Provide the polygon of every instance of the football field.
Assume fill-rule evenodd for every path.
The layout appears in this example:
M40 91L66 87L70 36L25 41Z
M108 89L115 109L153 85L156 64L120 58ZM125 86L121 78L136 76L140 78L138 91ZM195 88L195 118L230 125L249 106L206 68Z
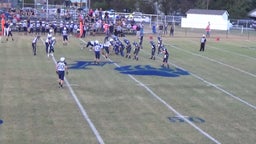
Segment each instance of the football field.
M216 40L214 36L207 40L205 52L199 52L201 34L193 36L185 36L181 33L174 37L164 36L163 41L170 54L169 61L170 69L161 67L162 61L162 55L157 55L155 60L150 59L151 53L151 47L149 41L149 35L144 36L143 48L140 52L138 61L117 55L112 52L108 59L101 56L101 61L99 65L94 64L94 53L84 46L89 40L98 40L102 43L104 35L88 36L82 39L71 36L67 46L63 46L61 36L56 35L57 40L54 56L48 58L45 52L44 40L47 36L41 36L41 40L37 44L37 55L33 56L31 43L33 39L32 35L25 35L14 33L14 41L7 41L1 36L0 54L0 144L221 144L255 144L256 140L256 38L251 38L220 34L220 40ZM55 72L55 64L63 55L66 59L70 73L66 76L64 87L59 89L57 76ZM134 36L126 36L131 42L139 40ZM154 43L158 42L156 36L154 36Z

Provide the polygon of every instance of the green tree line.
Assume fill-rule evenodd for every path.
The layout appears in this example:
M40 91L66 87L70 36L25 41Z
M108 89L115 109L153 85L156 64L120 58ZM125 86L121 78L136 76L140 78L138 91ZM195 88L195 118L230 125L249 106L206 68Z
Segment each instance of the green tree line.
M184 14L190 9L206 9L223 10L227 10L230 16L230 18L243 18L247 17L248 12L249 12L254 9L256 9L256 0L90 0L90 7L94 9L97 8L110 9L114 9L118 11L124 11L129 12L136 11L140 11L144 13L155 14L157 14L157 9L167 15L168 14L174 14L179 13ZM66 1L70 1L68 0L49 0L49 4L62 4ZM35 1L33 0L23 0L27 3L32 3Z

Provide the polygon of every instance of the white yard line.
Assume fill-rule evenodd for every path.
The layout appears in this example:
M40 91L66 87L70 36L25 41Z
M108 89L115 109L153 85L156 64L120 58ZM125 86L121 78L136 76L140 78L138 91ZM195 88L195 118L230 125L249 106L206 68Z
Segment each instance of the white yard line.
M174 112L175 114L181 118L190 125L198 131L209 139L213 141L213 142L217 144L221 144L218 140L213 137L201 129L196 125L187 119L186 116L184 116L179 112L171 106L165 101L161 98L148 87L144 84L138 80L133 76L130 74L128 74L128 76L141 86L145 88L152 96L158 100L163 104L170 110ZM117 67L121 67L118 64L114 62L110 59L107 59ZM81 39L79 39L79 40L84 42L86 42Z
M80 112L81 112L85 120L86 120L90 127L97 139L99 143L100 144L104 144L104 142L101 136L91 120L88 115L85 109L79 100L77 96L74 91L69 82L65 77L64 80L72 96L76 103L79 108ZM56 65L57 61L56 60L53 56L52 59Z
M70 84L68 80L65 78L64 80L71 94L77 105L85 120L86 120L90 127L96 137L99 144L104 144L104 143L103 139L93 123L89 117L84 107L79 100L73 89ZM55 65L56 65L57 62L54 56L52 56L52 59ZM43 43L44 45L44 42L41 38L41 40Z
M221 51L232 54L240 56L245 57L249 59L256 60L256 57L253 57L246 55L234 52L233 52L219 48L211 46L208 47Z
M212 83L195 74L190 72L189 72L192 76L201 81L202 81L208 85L206 86L211 86L221 91L231 97L241 102L254 109L255 110L256 110L256 106L244 100L237 96L236 96L230 92L227 91L222 88L217 84ZM172 63L169 63L172 65L176 67L185 71L187 71L187 70ZM160 59L160 57L158 56L156 57ZM178 49L180 48L175 48ZM173 45L172 47L174 47Z
M216 60L210 58L199 54L188 51L180 48L176 46L170 45L168 45L176 49L190 54L203 58L208 60L219 64L230 68L234 70L236 70L242 73L246 74L255 78L256 78L256 75L246 71L232 66Z
M217 144L222 144L219 141L204 131L197 126L195 124L188 120L186 116L184 116L170 105L165 101L161 98L148 87L144 84L138 80L133 76L130 74L128 74L128 76L141 86L145 88L152 96L158 100L163 104L170 110L174 112L177 116L181 118L190 125L197 130L202 134ZM109 59L107 59L111 62L117 67L121 67L118 64Z

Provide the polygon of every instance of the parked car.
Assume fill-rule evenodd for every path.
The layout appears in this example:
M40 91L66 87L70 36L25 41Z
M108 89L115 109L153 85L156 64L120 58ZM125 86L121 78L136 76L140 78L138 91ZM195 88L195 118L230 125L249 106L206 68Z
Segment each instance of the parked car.
M149 17L145 16L133 16L133 20L136 22L142 22L149 23L151 21Z

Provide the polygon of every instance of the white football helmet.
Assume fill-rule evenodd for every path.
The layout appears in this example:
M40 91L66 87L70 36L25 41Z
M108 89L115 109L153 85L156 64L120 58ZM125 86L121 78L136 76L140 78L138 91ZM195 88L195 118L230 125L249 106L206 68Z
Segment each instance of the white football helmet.
M65 61L65 57L61 57L60 60L60 61L64 62Z

